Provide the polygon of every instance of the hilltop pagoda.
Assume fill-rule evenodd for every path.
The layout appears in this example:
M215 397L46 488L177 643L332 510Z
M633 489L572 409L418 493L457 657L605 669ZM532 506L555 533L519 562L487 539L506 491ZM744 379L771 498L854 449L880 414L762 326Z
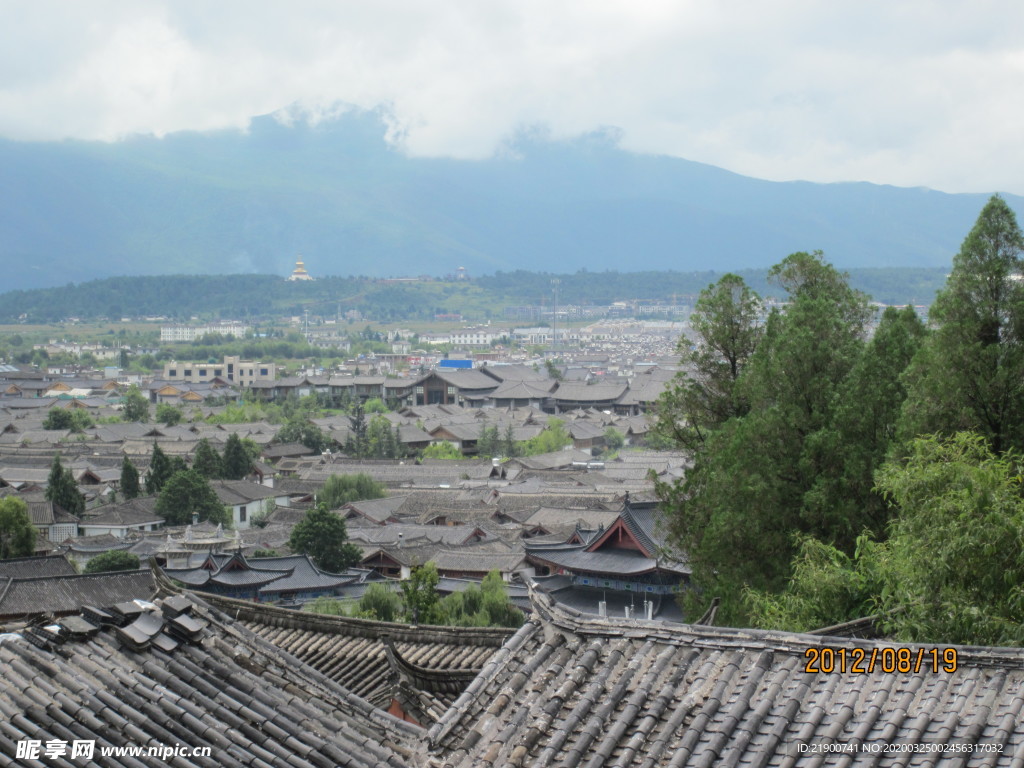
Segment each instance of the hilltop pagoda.
M309 281L313 280L312 276L308 273L300 256L296 261L296 265L292 273L287 279L290 281Z

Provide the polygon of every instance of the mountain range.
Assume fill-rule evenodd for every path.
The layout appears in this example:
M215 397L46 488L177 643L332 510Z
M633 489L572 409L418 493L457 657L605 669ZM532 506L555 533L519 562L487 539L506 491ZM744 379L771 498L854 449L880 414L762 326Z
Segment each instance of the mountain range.
M288 275L300 253L312 275L365 276L444 275L464 266L470 276L516 270L564 273L580 270L736 270L768 267L795 250L820 250L839 267L947 267L988 196L856 183L769 182L678 158L631 153L620 148L614 132L600 132L570 141L553 141L536 134L521 134L484 161L410 157L388 143L382 114L352 111L330 122L285 124L270 116L253 119L249 130L131 138L116 142L0 142L0 290L37 288L121 275L258 273ZM1016 211L1024 210L1024 197L1003 196Z

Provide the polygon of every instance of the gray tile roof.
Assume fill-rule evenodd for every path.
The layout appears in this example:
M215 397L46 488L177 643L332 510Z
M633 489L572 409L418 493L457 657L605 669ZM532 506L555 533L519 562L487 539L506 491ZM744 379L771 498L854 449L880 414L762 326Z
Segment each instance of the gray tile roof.
M503 647L450 710L427 732L431 751L440 764L453 768L488 765L620 767L863 765L1019 765L1024 755L1024 650L959 648L956 672L933 670L929 661L919 671L900 673L807 672L808 650L834 649L891 652L892 644L750 630L734 630L633 620L588 618L537 595L534 617ZM950 751L869 753L871 747L894 743L947 746ZM864 746L856 754L810 754L810 745ZM952 753L957 743L994 745L991 752Z
M109 766L251 766L255 768L328 768L339 764L359 768L401 768L418 764L420 731L380 711L325 676L216 611L191 598L186 620L199 628L195 642L182 641L164 652L154 645L136 651L126 644L127 631L104 628L88 640L70 639L56 650L39 649L19 636L0 642L0 666L4 671L4 685L0 687L0 711L5 713L0 730L0 754L13 755L17 740L96 740L94 764ZM210 757L100 757L99 748L160 745L210 748ZM156 613L145 615L155 629L173 620Z
M385 708L389 705L396 681L395 671L389 665L385 648L389 644L407 661L422 669L435 671L432 691L450 704L464 689L472 677L515 630L487 628L461 628L415 626L336 616L321 615L212 596L208 600L228 613L265 640L303 661L374 705Z
M0 596L0 618L10 618L42 613L65 614L77 612L85 605L108 605L134 599L147 599L155 593L153 574L146 570L85 575L57 576L11 580Z

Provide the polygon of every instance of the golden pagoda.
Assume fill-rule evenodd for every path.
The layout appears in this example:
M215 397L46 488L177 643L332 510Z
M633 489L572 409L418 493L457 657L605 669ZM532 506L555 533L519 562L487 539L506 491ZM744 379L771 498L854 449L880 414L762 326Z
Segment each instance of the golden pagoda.
M290 281L309 280L314 280L305 268L304 263L300 255L297 259L295 268L292 273L287 279Z

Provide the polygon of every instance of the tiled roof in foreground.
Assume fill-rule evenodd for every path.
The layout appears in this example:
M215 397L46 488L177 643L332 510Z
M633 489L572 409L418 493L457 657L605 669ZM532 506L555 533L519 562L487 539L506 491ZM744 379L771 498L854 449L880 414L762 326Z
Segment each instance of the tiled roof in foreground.
M0 663L4 683L0 688L0 764L9 765L20 740L57 741L96 740L93 766L240 766L294 768L330 768L341 765L363 768L398 768L419 764L421 731L378 710L288 654L267 643L192 597L184 621L192 636L174 633L165 603L123 628L108 626L43 649L26 639L34 629L0 636ZM100 757L101 747L160 746L210 747L210 757ZM80 765L81 761L43 759L37 765ZM89 626L80 617L74 631Z
M430 676L430 681L419 680L419 687L426 691L443 709L432 708L431 717L436 720L515 630L494 628L417 626L337 616L321 615L216 596L203 596L212 604L270 643L291 654L377 707L387 708L396 693L402 673L415 666L420 676ZM389 659L389 646L394 656ZM396 668L396 660L403 665Z
M879 661L874 673L808 672L805 666L823 649L863 650L867 655L893 648L892 644L805 635L584 617L534 594L535 616L494 656L474 682L427 735L436 766L450 768L493 766L560 766L564 768L691 766L916 765L1021 766L1024 762L1024 654L1021 649L957 648L957 671L945 672L940 648L938 671L929 662L916 672L883 672ZM872 745L897 742L932 746L930 750L869 754ZM815 744L865 745L862 752L824 755L807 751ZM960 743L992 745L989 752L953 752ZM947 745L948 752L936 751L936 745Z

